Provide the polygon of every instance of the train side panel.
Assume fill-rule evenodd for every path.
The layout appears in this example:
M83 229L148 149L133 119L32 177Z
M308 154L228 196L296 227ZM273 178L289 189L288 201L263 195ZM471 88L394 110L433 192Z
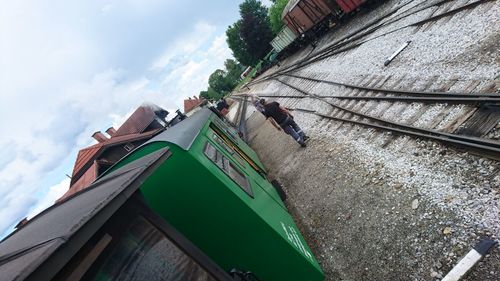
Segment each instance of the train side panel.
M227 145L231 142L240 145L238 140L232 137L233 132L217 119L214 114L207 119L187 148L170 141L166 138L150 142L136 149L116 165L115 169L164 147L168 147L172 154L140 187L148 206L167 221L215 262L226 271L235 268L242 271L251 271L262 281L278 280L301 281L324 281L324 275L312 252L275 191L267 180L258 172L260 163L254 152L244 143L240 148L250 157L246 158L238 155ZM193 116L169 130L190 135L189 130L177 130L196 118ZM220 134L224 134L222 143L219 138Z
M283 22L292 30L298 35L305 33L316 25L320 23L328 16L333 12L324 0L301 0L299 1L295 1L289 6L285 7L289 11L285 10L284 13Z
M337 3L344 13L349 13L355 10L363 4L367 0L336 0Z
M288 26L297 36L308 32L312 29L318 28L318 26L324 24L324 20L329 17L339 18L344 14L351 13L360 7L367 0L291 0L284 10L282 16L282 20L286 26Z
M243 271L251 271L261 280L320 281L325 280L322 271L290 215L250 179L253 192L253 198L248 195L203 153L207 139L203 138L201 142L194 144L192 148L196 153L187 152L172 145L169 146L173 154L140 188L148 205L192 242L227 272L234 268Z
M297 37L297 36L289 27L285 25L271 42L272 47L273 47L276 52L280 52L281 51L290 45Z

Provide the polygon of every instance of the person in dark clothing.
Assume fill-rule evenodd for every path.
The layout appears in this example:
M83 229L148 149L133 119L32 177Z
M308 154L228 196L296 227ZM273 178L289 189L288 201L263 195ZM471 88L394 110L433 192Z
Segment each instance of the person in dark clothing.
M222 98L217 102L217 107L216 105L217 110L221 111L221 110L225 109L229 109L229 106L226 100Z
M288 134L303 147L306 147L305 141L309 138L296 123L293 117L287 109L280 106L279 102L266 102L263 98L258 102L263 106L264 110L262 113L266 116L266 119L270 117Z
M229 106L227 102L224 98L221 98L217 103L216 108L224 117L229 111Z

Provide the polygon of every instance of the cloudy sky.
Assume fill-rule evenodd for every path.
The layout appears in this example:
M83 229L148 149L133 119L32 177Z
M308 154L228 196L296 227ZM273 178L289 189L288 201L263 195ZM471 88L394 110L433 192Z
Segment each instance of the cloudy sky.
M0 237L4 237L21 218L32 216L50 205L67 190L70 181L64 174L70 174L78 149L92 143L91 135L94 131L107 129L110 125L118 126L142 102L153 102L171 111L182 107L182 100L206 88L208 77L215 69L223 67L224 60L232 56L225 39L225 29L239 17L238 6L241 1L229 0L204 1L200 0L122 0L48 1L0 0L0 127Z

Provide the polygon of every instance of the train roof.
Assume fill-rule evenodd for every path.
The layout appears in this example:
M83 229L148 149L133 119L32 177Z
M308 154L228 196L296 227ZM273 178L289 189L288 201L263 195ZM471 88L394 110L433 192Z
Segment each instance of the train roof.
M126 201L140 186L143 181L162 163L167 159L169 154L168 149L164 148L139 159L109 174L98 180L86 189L73 195L65 201L55 204L33 218L25 225L18 229L3 240L0 244L0 271L2 275L2 280L24 280L28 278L32 280L47 280L52 278L71 258Z
M281 17L282 21L283 19L289 11L293 9L301 0L289 0L289 1L283 10Z
M206 123L208 119L213 112L207 108L202 108L191 116L178 124L166 130L143 144L143 146L153 142L169 142L177 145L185 150L189 150L189 149Z

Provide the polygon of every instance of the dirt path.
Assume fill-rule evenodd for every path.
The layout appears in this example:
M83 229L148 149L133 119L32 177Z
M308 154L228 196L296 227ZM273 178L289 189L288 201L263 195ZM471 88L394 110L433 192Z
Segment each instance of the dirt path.
M390 176L381 162L373 167L365 164L374 159L360 159L360 153L352 146L324 136L311 128L307 128L312 138L307 148L300 148L291 138L275 129L255 112L249 120L251 146L256 150L273 177L282 182L288 195L288 205L291 212L299 223L324 270L328 280L435 280L445 275L451 268L477 241L477 236L486 235L487 230L479 228L471 229L469 223L452 212L428 202L425 197L419 195L418 188L386 181ZM467 280L499 280L500 252L497 246L490 254L470 275ZM443 234L444 227L451 227L451 234Z

